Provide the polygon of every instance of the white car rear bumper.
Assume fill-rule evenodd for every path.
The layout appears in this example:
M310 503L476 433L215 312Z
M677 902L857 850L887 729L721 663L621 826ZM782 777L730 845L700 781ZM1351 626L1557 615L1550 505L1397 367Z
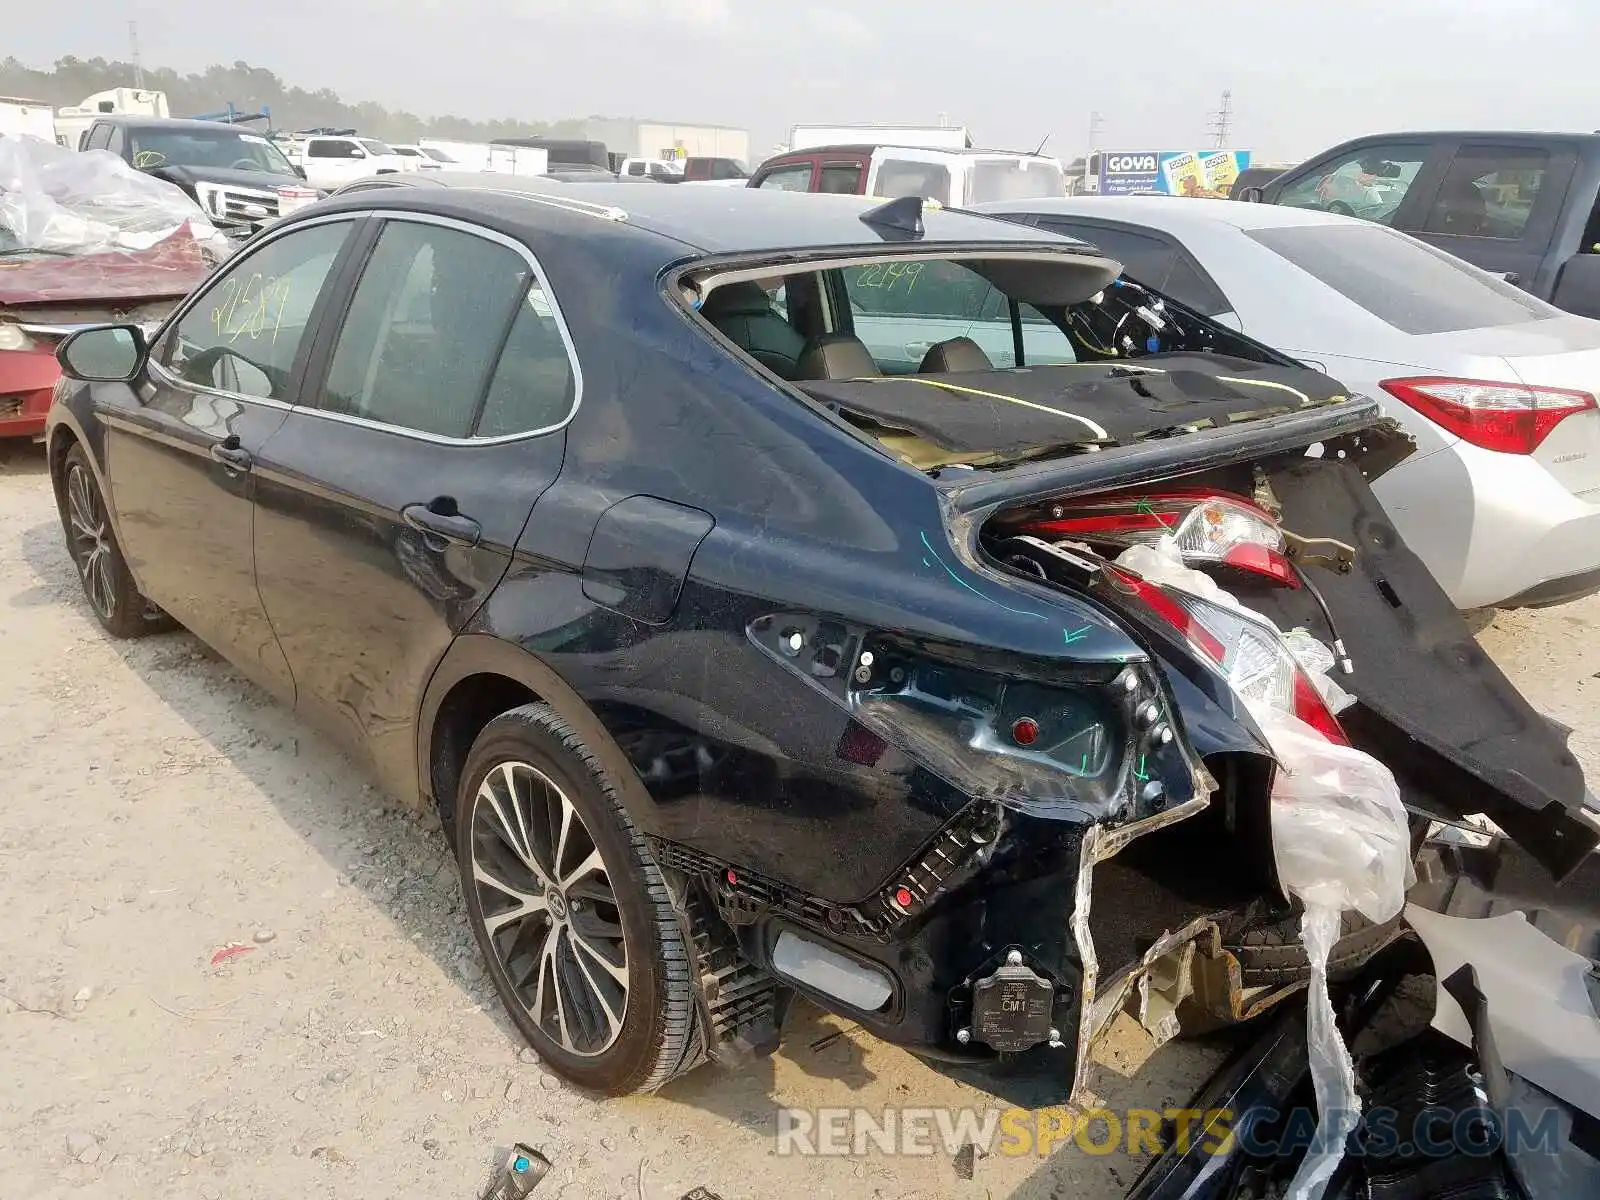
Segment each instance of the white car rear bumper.
M1401 464L1375 482L1374 489L1408 545L1426 564L1458 608L1533 606L1564 602L1600 590L1600 506L1576 497L1531 457L1493 452L1461 442Z

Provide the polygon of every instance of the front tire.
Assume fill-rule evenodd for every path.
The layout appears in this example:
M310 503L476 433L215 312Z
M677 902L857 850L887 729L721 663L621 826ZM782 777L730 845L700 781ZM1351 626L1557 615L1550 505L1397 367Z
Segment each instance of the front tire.
M115 537L104 499L83 447L74 444L65 455L58 505L70 555L77 570L87 600L99 623L116 638L131 638L171 628L173 623L138 591Z
M654 1090L697 1063L701 1044L689 958L664 881L599 762L575 732L547 705L532 703L496 717L479 734L468 757L456 805L455 843L468 916L494 985L515 1025L553 1071L581 1086L614 1095Z

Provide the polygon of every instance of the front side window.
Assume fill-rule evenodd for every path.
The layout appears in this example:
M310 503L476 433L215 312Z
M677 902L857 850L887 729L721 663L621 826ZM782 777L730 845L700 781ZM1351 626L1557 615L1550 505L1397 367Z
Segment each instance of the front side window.
M528 290L532 272L526 259L505 245L457 229L411 221L388 221L364 268L334 350L321 404L327 410L409 430L451 438L471 437L500 352ZM509 399L502 406L517 411Z
M1550 157L1547 151L1534 148L1467 147L1453 160L1425 222L1424 231L1436 234L1514 240L1522 238L1548 170Z
M888 199L914 196L935 200L947 206L951 199L951 180L949 170L941 164L889 159L885 159L879 166L873 194Z
M1424 144L1370 146L1333 161L1288 184L1279 195L1277 202L1288 207L1308 208L1390 224L1427 158L1430 149Z
M297 357L306 344L311 313L353 224L342 221L306 227L274 240L222 268L199 299L153 349L152 358L170 374L187 383L253 397L293 402L292 381Z
M766 174L758 184L760 188L783 191L804 192L809 191L812 173L812 164L808 162L777 167Z
M394 149L384 142L374 139L360 139L360 146L373 155L395 155Z

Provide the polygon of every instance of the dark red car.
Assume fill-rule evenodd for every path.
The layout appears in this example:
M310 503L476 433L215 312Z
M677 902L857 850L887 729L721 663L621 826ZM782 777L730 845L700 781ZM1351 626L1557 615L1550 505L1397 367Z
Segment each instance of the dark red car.
M26 250L0 251L0 439L41 436L59 373L54 351L61 338L81 326L111 322L154 325L210 272L210 264L186 227L146 250L83 254L55 254Z

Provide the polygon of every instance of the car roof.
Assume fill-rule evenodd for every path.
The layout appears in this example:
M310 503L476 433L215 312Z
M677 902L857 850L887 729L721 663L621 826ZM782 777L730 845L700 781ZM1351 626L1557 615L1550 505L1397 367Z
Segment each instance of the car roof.
M789 192L749 188L651 185L615 180L578 184L555 182L536 176L440 171L396 181L392 186L348 193L353 197L394 196L405 191L424 197L443 189L469 196L474 192L549 198L623 214L617 224L654 233L710 255L778 250L803 250L896 240L892 235L881 235L858 218L884 202L881 198ZM972 212L942 209L930 204L923 207L924 236L907 246L943 243L999 243L1071 245L1071 240Z
M810 157L820 153L870 153L880 150L904 150L945 155L970 157L999 155L1013 157L1049 157L1026 150L1012 150L976 147L961 148L920 146L894 142L874 142L870 143L844 143L810 146L786 151L763 160L762 165L789 159Z
M1379 142L1403 142L1421 140L1446 140L1450 139L1479 140L1509 139L1514 141L1543 140L1562 142L1593 142L1600 139L1594 132L1482 129L1476 130L1416 130L1365 135L1340 143L1327 149L1336 150L1343 146Z
M176 118L163 118L126 114L94 114L94 119L98 121L109 121L128 126L179 130L188 129L202 129L210 131L221 129L233 129L258 136L264 136L255 130L231 122Z
M1067 217L1092 218L1152 227L1177 234L1205 226L1229 226L1242 230L1305 226L1372 225L1358 218L1295 207L1221 199L1209 199L1156 195L1098 196L1085 196L990 202L972 207L978 212L1016 214L1046 214Z

